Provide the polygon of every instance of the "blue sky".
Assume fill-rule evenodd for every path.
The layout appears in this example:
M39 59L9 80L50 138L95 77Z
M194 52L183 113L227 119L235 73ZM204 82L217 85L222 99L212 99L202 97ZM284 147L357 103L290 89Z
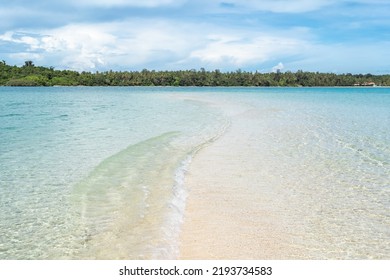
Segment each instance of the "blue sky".
M0 59L11 65L23 65L25 60L32 60L37 65L82 71L131 70L153 69L158 70L196 69L203 67L208 70L219 69L223 71L238 70L268 72L278 69L285 71L295 71L299 70L342 73L390 74L390 0L191 0L11 0L0 0Z

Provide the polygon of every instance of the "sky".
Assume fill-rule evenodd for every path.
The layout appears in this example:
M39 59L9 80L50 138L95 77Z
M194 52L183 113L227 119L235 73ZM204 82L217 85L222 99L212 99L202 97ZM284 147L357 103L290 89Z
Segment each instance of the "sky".
M340 73L353 73L390 74L390 0L112 0L0 0L0 61L4 60L9 65L23 65L26 60L32 60L35 65L81 71L139 71L143 69L156 70L182 70L199 69L229 71L237 70L267 72L280 70L294 72L298 70Z

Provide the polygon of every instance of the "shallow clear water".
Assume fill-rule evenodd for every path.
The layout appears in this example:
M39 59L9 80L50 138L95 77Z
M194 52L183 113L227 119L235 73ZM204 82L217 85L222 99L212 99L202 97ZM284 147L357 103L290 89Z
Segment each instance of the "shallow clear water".
M177 236L183 215L186 194L183 179L194 152L223 133L229 119L218 106L246 106L258 112L259 130L265 132L259 140L258 153L252 155L264 161L258 172L264 175L264 183L275 196L272 206L284 210L285 223L293 231L299 228L295 242L308 258L390 258L390 88L130 88L4 88L0 89L0 259L144 259L175 258L177 254Z
M268 197L269 203L258 207L269 207L270 212L276 212L283 221L284 227L292 238L293 245L299 253L295 256L286 256L301 259L386 259L390 258L390 88L319 88L283 89L249 89L239 97L241 104L247 104L251 109L247 112L249 127L248 135L256 128L255 150L250 160L256 161L261 180L253 187L264 192L263 197ZM232 94L224 100L236 100L237 96Z
M213 112L201 103L185 99L172 89L126 88L0 88L0 259L93 258L171 258L175 256L177 248L175 240L184 205L183 201L185 194L181 185L187 163L196 149L216 135L225 125L222 116Z

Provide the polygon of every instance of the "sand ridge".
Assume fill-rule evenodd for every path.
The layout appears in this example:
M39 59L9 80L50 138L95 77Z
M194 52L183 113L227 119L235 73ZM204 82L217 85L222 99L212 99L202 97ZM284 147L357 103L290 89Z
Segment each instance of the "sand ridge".
M283 259L290 258L296 254L293 244L278 213L269 209L270 201L270 195L264 194L258 188L259 182L265 179L263 173L259 172L260 164L253 155L259 151L255 150L259 144L258 137L262 132L258 130L258 116L265 113L248 107L230 113L231 125L222 137L198 153L193 160L186 178L186 184L189 192L180 239L180 259Z

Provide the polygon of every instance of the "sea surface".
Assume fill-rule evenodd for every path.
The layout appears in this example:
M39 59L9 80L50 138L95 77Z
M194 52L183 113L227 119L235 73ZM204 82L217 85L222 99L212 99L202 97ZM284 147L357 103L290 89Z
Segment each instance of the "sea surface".
M390 88L254 88L86 87L20 88L0 87L0 259L175 259L178 255L178 237L183 219L187 191L183 180L197 150L207 147L227 130L232 117L223 112L222 106L254 108L262 113L255 117L264 119L264 136L258 141L264 147L264 153L253 154L253 157L269 156L266 166L259 166L266 176L278 176L274 191L278 196L276 207L285 202L291 206L291 215L285 218L291 222L300 218L300 235L296 237L296 246L302 246L308 254L305 258L390 259Z

